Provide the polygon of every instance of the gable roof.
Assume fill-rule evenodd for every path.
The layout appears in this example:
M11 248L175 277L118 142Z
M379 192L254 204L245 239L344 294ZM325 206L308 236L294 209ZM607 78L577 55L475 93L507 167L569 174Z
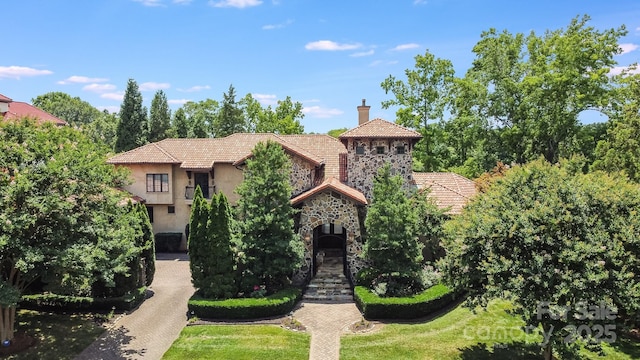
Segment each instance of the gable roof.
M299 203L315 195L327 190L331 191L335 191L345 196L362 205L367 205L367 201L363 193L344 184L334 177L329 177L321 184L313 188L308 191L297 196L291 200L291 204L294 205Z
M378 138L409 139L418 139L423 138L421 134L415 131L406 128L394 123L378 118L365 122L359 126L340 134L339 139L356 138Z
M422 173L413 172L413 177L418 189L430 189L429 197L433 198L440 209L448 208L447 214L460 214L466 203L478 193L474 182L460 175L453 173L436 172Z
M12 99L0 94L0 102L7 103L8 111L4 113L0 113L0 116L5 120L18 120L22 118L30 118L35 120L37 124L42 124L46 122L50 122L56 125L61 126L67 125L67 122L52 115L34 106L27 103L14 101Z

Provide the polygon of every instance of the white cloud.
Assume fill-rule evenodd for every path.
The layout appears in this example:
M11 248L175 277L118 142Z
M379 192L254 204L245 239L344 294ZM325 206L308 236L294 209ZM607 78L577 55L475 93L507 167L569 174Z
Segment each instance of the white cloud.
M265 25L261 28L264 30L271 30L276 29L283 28L287 26L292 24L293 22L292 20L288 20L284 22L279 24L273 24Z
M109 93L105 93L100 95L101 98L107 99L111 100L122 101L124 97L124 91L119 91L121 92Z
M81 90L99 93L103 93L112 91L116 89L116 86L112 84L102 84L92 83L94 84L89 84L84 86Z
M152 7L165 6L162 2L162 0L135 0L133 1L138 2L146 6Z
M315 51L333 51L352 50L360 48L362 45L357 43L349 44L343 44L337 43L333 41L327 40L319 40L321 41L310 42L305 45L305 49Z
M626 67L624 66L617 66L619 67L614 67L609 71L609 75L613 76L616 75L620 75L623 71L628 70L628 74L640 74L640 67L635 67L635 69L631 69L630 65Z
M139 89L141 92L146 91L153 91L170 88L170 84L168 83L167 83L146 82L139 85Z
M209 5L213 7L218 7L222 8L229 7L241 8L257 6L262 4L262 0L222 0L218 1L210 0Z
M369 65L373 67L378 66L393 65L398 63L398 61L389 61L378 60L374 61Z
M191 3L193 1L191 0L173 0L173 3L176 4L183 5L187 5Z
M75 83L99 83L108 81L108 79L104 78L92 78L84 76L77 76L73 75L75 76L71 76L66 79L56 82L59 84L63 85Z
M277 96L272 94L252 94L252 97L262 104L263 105L273 105L277 104Z
M168 104L173 104L182 105L193 100L187 99L169 99L171 100L167 100Z
M359 52L348 55L351 57L359 57L370 56L374 54L374 50L372 48L371 50L363 52Z
M619 44L619 46L622 51L621 55L629 53L639 48L639 45L630 43L621 43L623 44Z
M402 44L395 47L390 50L391 51L401 51L413 49L420 47L420 45L415 43L410 43L406 44Z
M303 113L311 117L320 118L330 118L336 116L342 115L344 112L338 109L325 108L318 106L311 106L309 107L304 107L302 110Z
M54 73L48 70L41 70L27 67L17 66L0 66L0 78L10 78L19 79L22 77L29 77L34 76L49 75Z
M186 89L178 89L178 91L185 92L196 92L210 89L211 88L209 85L199 86L201 85L197 85Z

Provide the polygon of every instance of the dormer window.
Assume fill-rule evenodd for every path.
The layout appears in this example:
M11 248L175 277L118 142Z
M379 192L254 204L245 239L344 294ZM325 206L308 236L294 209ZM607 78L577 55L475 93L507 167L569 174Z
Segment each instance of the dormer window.
M383 146L376 146L376 154L384 154L385 152L385 147Z
M405 154L405 147L403 146L397 146L396 149L396 154Z
M356 146L356 154L361 155L363 155L365 151L364 150L364 146Z

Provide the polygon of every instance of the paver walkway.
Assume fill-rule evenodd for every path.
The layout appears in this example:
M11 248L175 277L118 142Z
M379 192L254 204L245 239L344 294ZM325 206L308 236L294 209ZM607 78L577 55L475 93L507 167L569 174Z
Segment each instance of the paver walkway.
M349 326L362 319L362 315L353 302L345 303L312 303L302 302L299 308L295 310L293 316L303 324L311 334L311 339L310 360L339 360L340 335L350 330Z
M187 302L195 290L192 286L188 258L187 254L157 254L155 279L150 287L152 295L140 305L138 309L122 316L99 338L74 360L115 360L132 359L159 360L177 338L182 329L187 325ZM339 359L340 335L348 330L349 326L362 319L362 315L353 302L343 303L323 303L301 302L293 312L293 316L303 324L311 335L310 360L335 360ZM271 319L267 321L256 321L255 323L263 323L280 324L282 319Z
M99 338L79 355L75 360L82 360L161 359L162 355L167 351L187 323L187 303L194 291L192 285L188 258L186 254L165 254L159 253L157 257L154 280L150 287L151 297L145 300L138 309L121 317Z

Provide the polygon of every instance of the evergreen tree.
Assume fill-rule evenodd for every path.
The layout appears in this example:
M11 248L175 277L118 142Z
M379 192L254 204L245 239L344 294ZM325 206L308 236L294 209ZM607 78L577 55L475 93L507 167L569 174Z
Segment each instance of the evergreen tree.
M244 181L237 189L240 199L238 203L239 214L241 221L241 250L243 254L243 290L249 290L257 285L264 285L269 293L277 291L290 283L290 277L300 266L303 254L303 244L294 232L293 216L295 212L290 203L291 190L290 179L290 162L279 143L270 141L257 144L253 151L253 157L247 161L247 168Z
M205 276L207 284L206 288L201 290L204 296L211 298L229 298L235 295L236 291L234 273L235 261L232 243L232 216L228 201L226 197L223 193L218 193L212 200L210 210L210 214L207 229L211 248L209 250Z
M418 224L417 215L412 203L402 189L403 179L399 176L391 176L389 164L379 170L374 182L372 203L368 210L365 222L367 237L362 256L370 263L372 278L378 279L372 284L377 294L385 296L403 296L413 294L423 290L422 277L422 247L417 237Z
M223 102L215 126L214 131L215 137L224 137L236 133L244 132L246 128L246 122L244 118L243 112L236 100L235 88L231 84L228 91L229 92L223 94Z
M189 123L183 108L179 108L174 114L172 124L173 132L176 138L185 138L189 137L190 129Z
M146 110L143 106L143 100L137 84L135 80L129 79L119 114L120 120L116 133L117 137L115 147L115 152L121 152L133 149L147 143L147 117Z
M138 246L142 247L143 250L141 254L141 262L145 276L144 277L144 286L150 286L154 278L155 272L155 245L153 229L149 217L147 209L142 203L137 203L136 208L137 215L141 226L141 235L139 238Z
M200 186L197 186L194 193L189 225L188 250L190 261L190 266L192 277L192 282L195 288L199 290L208 288L205 277L206 269L206 264L212 260L207 256L211 253L209 245L207 229L207 224L209 216L209 205L203 196Z
M148 129L149 133L148 138L148 142L156 142L167 138L167 135L170 128L171 112L168 105L166 95L162 90L158 90L153 99L151 104L149 124Z

